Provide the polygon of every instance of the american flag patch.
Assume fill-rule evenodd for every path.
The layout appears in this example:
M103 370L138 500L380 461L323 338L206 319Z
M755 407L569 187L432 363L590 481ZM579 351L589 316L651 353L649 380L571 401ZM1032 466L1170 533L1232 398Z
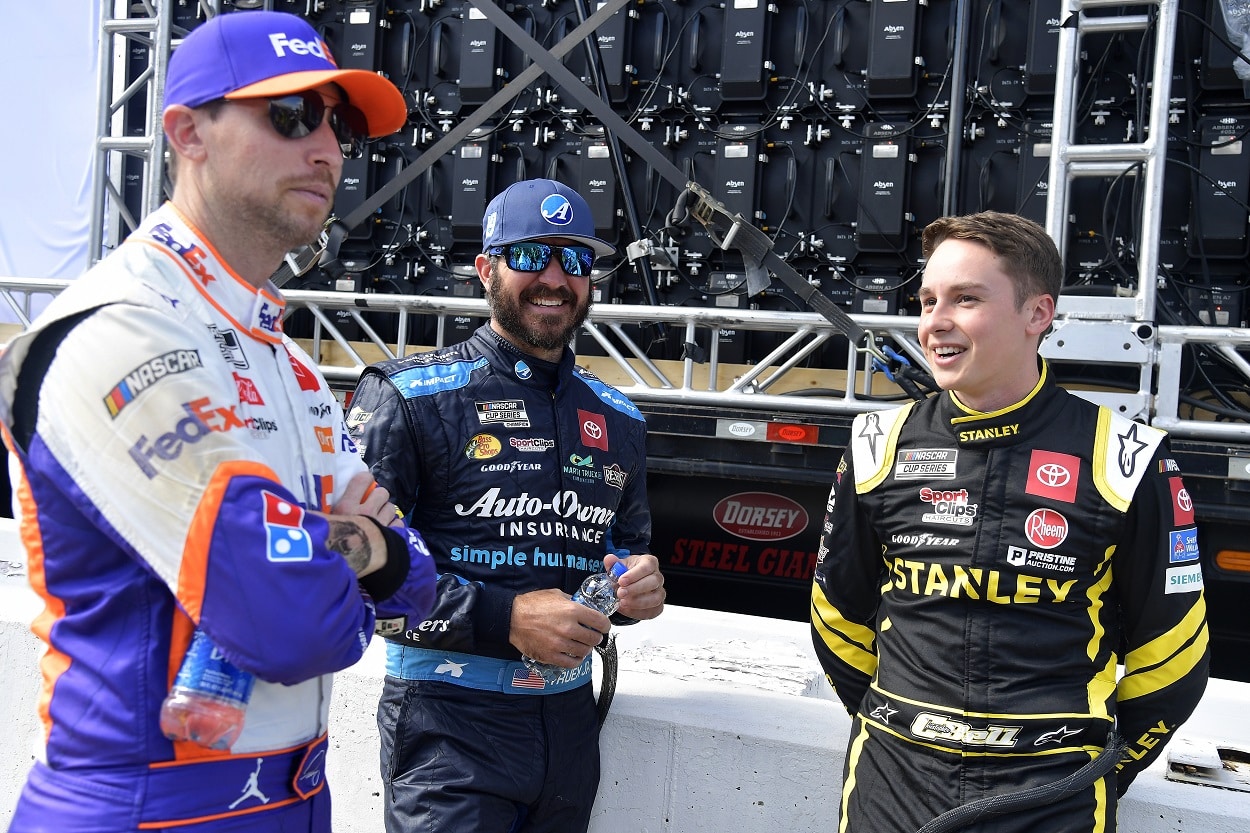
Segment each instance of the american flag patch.
M530 688L541 689L545 687L545 682L541 675L534 671L527 669L519 669L513 672L512 683L512 687L519 688Z

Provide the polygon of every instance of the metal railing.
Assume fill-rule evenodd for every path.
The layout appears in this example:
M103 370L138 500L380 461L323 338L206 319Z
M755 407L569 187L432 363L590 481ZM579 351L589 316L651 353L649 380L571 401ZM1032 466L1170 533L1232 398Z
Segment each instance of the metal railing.
M637 402L697 405L788 413L852 414L892 406L884 399L898 390L858 352L843 341L845 361L838 367L828 367L828 350L821 368L810 367L812 355L840 334L816 313L611 304L594 307L583 329L604 355L581 357L593 369ZM449 343L450 323L457 317L486 318L489 309L483 299L294 290L285 292L288 315L306 309L312 319L311 337L305 340L328 381L341 388L353 386L362 369L374 361ZM1250 329L1222 327L1156 327L1147 323L1128 329L1114 322L1105 322L1125 344L1120 364L1152 366L1160 387L1144 409L1142 418L1176 436L1250 442L1250 423L1181 417L1192 408L1181 392L1185 347L1203 345L1220 354L1226 363L1250 382ZM916 339L917 317L856 315L855 320L923 368L923 356ZM35 297L57 295L70 282L0 277L0 297L22 326L28 325ZM755 362L723 362L721 346L724 331L781 333L777 347ZM664 361L650 358L642 338L655 324L680 332L682 343L702 345L683 359ZM1105 337L1106 333L1085 333L1091 322L1061 320L1042 351L1058 362L1064 359L1063 339ZM811 380L820 373L837 383L813 392ZM363 337L349 340L339 324L351 321ZM413 332L434 332L434 344L417 344ZM1100 402L1099 392L1080 392ZM388 340L378 333L379 328L395 335Z

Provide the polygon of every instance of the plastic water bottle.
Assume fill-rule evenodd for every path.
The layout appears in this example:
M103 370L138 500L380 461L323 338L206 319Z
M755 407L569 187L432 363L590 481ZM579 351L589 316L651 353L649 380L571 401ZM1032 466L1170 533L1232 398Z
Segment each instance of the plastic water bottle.
M197 629L194 633L189 647L169 694L163 703L160 715L160 727L165 737L175 741L190 741L211 749L228 750L237 739L243 727L246 708L254 682L254 676L230 663L202 631Z
M573 601L610 616L619 609L619 601L616 594L618 580L628 569L623 562L618 561L606 572L597 573L587 577L572 597ZM523 656L524 663L532 671L536 672L549 684L555 682L561 674L570 670L559 666L544 663L527 656Z

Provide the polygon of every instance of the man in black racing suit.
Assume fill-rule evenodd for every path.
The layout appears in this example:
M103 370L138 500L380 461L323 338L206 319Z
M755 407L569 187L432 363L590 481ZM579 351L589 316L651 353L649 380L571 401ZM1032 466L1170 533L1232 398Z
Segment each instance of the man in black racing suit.
M657 616L663 608L663 578L649 549L650 521L645 478L645 422L630 400L577 365L568 341L588 314L591 263L613 248L597 238L586 201L565 185L547 179L516 182L493 200L485 214L483 248L476 265L491 305L491 320L462 344L373 366L360 379L346 423L373 473L428 542L439 572L437 601L428 620L389 637L385 686L379 709L386 830L585 831L599 778L598 727L592 692L590 655L611 625L608 616L569 601L585 577L623 559L629 570L619 580L617 624ZM566 669L552 683L522 664L522 655Z
M978 831L1114 831L1117 797L1158 754L1200 700L1208 672L1208 641L1193 507L1162 433L1063 391L1035 351L1051 323L1062 274L1058 253L1040 225L1013 215L988 213L938 220L927 228L918 336L942 393L899 409L859 415L831 493L813 590L811 617L815 648L831 683L854 720L846 761L840 831L912 833L940 814L981 798L1017 792L1069 776L1096 757L1114 731L1128 743L1114 774L1067 799L963 828Z

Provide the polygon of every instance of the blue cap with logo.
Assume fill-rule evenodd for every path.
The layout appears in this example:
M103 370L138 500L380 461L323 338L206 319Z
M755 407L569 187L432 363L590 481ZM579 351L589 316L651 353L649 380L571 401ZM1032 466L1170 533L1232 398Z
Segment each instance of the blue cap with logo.
M483 220L483 251L488 251L491 247L544 238L566 238L590 246L598 257L613 255L616 250L612 245L595 236L594 222L589 206L581 195L563 183L548 179L532 179L515 183L496 196L487 207Z

